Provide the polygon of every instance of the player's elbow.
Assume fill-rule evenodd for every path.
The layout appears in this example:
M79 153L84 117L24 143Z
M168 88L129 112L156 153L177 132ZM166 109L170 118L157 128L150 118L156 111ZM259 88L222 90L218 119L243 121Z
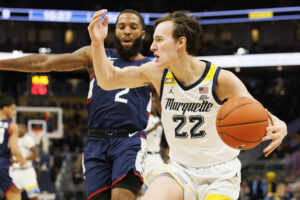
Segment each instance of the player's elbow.
M110 74L105 75L107 76L97 76L97 85L103 89L104 90L110 90L117 89L113 87L118 79L113 73Z
M104 90L107 90L105 91L109 90L113 90L114 88L113 89L112 84L107 84L102 81L98 81L97 79L97 85Z

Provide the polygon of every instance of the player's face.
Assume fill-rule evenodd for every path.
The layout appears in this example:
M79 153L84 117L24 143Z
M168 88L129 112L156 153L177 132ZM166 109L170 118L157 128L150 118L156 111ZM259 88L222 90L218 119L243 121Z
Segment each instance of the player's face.
M23 124L18 124L19 133L19 137L25 136L24 135L27 131L26 126Z
M135 40L141 37L143 38L145 33L142 28L142 26L140 20L138 16L132 13L124 13L120 15L117 23L116 26L115 32L116 36L120 41L123 48L127 49L132 47L134 43Z
M16 106L15 104L11 104L13 105L3 107L3 111L6 116L8 119L12 119L13 117L16 113Z
M171 21L166 21L159 24L158 25L155 30L153 37L154 39L152 44L150 48L153 52L155 57L155 62L159 63L161 65L170 64L174 62L178 57L177 48L177 44L178 42L174 39L172 35L173 33L173 22Z

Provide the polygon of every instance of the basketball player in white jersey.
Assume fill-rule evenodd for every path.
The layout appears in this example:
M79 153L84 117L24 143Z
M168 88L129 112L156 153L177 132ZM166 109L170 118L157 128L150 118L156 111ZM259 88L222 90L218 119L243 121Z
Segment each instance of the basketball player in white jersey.
M39 157L39 153L35 145L34 139L30 137L27 133L27 129L25 124L18 124L19 132L18 144L20 151L22 155L25 159L26 160L26 164L25 165L21 167L19 163L13 163L11 167L10 168L10 176L12 177L13 181L20 190L25 190L27 195L30 200L38 200L39 188L37 180L37 178L35 170L32 165L32 161L36 161ZM12 159L15 160L15 158Z
M105 54L104 41L107 35L108 19L106 15L102 24L101 18L108 11L104 9L96 12L88 28L92 43L92 53L96 75L99 86L106 90L121 88L131 88L143 86L151 83L160 95L162 110L162 121L168 143L170 147L170 163L162 175L155 179L146 192L144 200L179 200L188 199L211 200L238 200L240 185L240 173L241 165L237 157L239 151L231 148L224 144L219 137L215 125L217 112L223 102L227 99L238 96L252 97L242 82L232 73L222 69L206 61L200 61L195 58L198 47L201 28L197 20L189 13L178 11L156 20L155 25L154 40L151 46L156 61L147 63L139 67L127 67L123 69L114 67ZM287 125L275 116L270 114L273 124L267 128L267 134L262 140L273 140L263 151L266 157L280 145L287 132Z

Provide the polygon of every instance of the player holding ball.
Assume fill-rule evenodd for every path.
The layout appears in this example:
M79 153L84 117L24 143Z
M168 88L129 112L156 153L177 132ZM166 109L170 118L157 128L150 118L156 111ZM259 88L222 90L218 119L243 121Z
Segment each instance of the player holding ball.
M195 56L198 50L199 39L201 28L196 18L186 11L178 11L166 15L155 21L153 40L151 47L155 57L155 61L144 64L139 67L128 67L121 69L114 67L105 54L104 41L107 35L108 19L107 15L102 23L102 17L108 10L101 10L96 12L88 28L92 43L93 60L98 83L103 89L108 90L119 88L133 88L143 86L151 83L160 95L162 110L162 121L168 143L170 147L170 162L158 177L151 184L145 195L144 200L197 200L237 200L239 195L241 163L238 159L239 150L230 147L223 142L218 134L216 126L217 113L224 101L239 96L252 98L244 85L234 74L206 61L199 61ZM278 147L287 133L286 124L273 115L269 113L274 125L269 126L267 134L262 140L273 140L264 150L266 156Z

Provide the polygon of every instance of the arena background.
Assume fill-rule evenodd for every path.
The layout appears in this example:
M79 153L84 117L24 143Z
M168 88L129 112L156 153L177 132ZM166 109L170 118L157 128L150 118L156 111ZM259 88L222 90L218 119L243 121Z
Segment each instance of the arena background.
M147 56L152 56L149 48L152 41L153 21L163 13L183 9L192 11L201 17L204 32L198 54L199 58L207 59L231 70L245 83L250 93L274 114L287 123L289 132L282 145L266 159L260 150L267 144L262 144L253 150L242 152L240 156L243 164L242 177L241 200L251 199L249 192L253 186L253 179L260 180L262 185L267 185L276 174L277 194L283 199L300 199L300 150L300 109L298 105L300 84L300 6L300 2L291 0L277 1L246 0L237 2L233 0L226 1L208 0L163 1L157 0L150 1L128 0L101 1L97 0L85 1L80 0L50 1L26 0L19 1L7 0L0 0L0 58L18 57L28 53L60 53L71 52L90 43L87 28L90 17L95 10L104 8L117 13L111 13L112 18L108 37L106 41L106 46L111 47L113 43L114 17L118 15L118 11L128 8L132 8L142 12L147 23L143 54ZM35 165L39 173L40 186L43 191L40 196L41 200L60 199L85 199L84 186L84 180L81 171L80 155L87 132L86 128L87 112L86 100L89 84L88 73L84 70L79 71L42 74L34 74L4 71L0 71L0 92L15 97L19 106L54 107L63 109L63 123L62 138L49 140L41 156L41 161ZM30 116L25 117L46 121L48 130L53 130L53 134L60 124L58 120L59 113L45 110L35 112L34 117ZM32 128L39 132L42 124L37 123ZM75 12L79 17L74 18Z

